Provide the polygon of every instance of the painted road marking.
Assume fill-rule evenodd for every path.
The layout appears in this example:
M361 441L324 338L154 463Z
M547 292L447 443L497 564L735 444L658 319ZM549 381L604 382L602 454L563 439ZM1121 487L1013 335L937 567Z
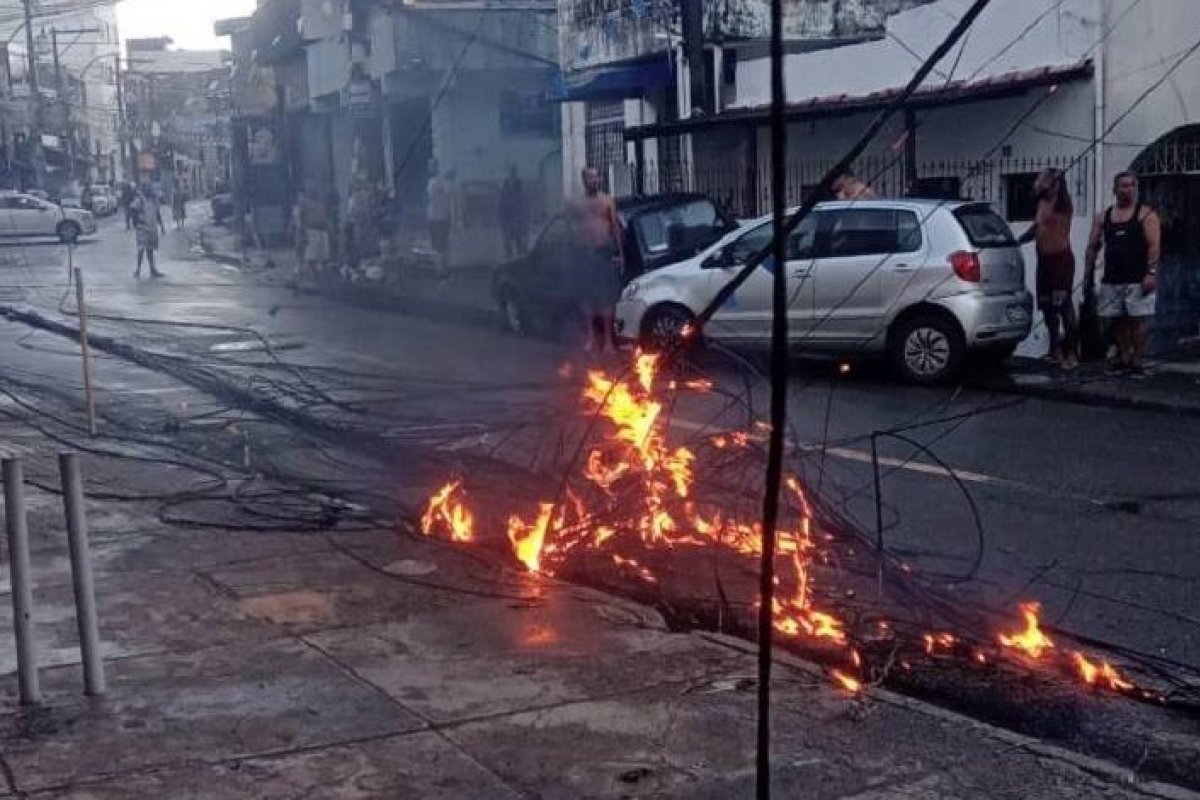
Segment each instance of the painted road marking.
M938 476L944 478L952 477L942 466L891 457L882 456L877 460L883 466L921 474ZM1029 489L1036 488L1007 479L975 472L955 469L954 474L962 481L972 483L998 485ZM860 463L872 464L872 456L870 452L841 447L829 447L824 451L827 456ZM715 436L733 434L733 430L725 431L713 430L711 426L676 417L671 420L671 426L686 430L708 432ZM799 450L804 453L820 453L822 448L817 445L802 443ZM750 440L758 442L766 441L765 434L757 432L749 434Z

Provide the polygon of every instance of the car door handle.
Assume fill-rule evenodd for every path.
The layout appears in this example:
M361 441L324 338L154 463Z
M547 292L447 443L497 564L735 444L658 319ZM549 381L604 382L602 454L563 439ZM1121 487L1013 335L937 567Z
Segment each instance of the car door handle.
M916 270L916 266L903 263L894 265L894 271L898 273L908 273L912 272Z
M805 278L811 275L811 268L794 268L791 272L791 276L794 278Z

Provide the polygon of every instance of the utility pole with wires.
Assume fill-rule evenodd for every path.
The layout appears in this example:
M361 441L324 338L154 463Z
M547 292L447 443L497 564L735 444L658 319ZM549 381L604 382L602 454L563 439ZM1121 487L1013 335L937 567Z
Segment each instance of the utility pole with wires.
M96 28L60 29L53 26L51 34L54 70L58 103L62 111L62 121L66 142L66 152L68 160L68 173L71 180L75 180L75 140L67 89L61 64L59 44L59 34L81 36L94 33L98 34L102 32Z
M44 156L42 150L43 109L37 71L37 60L33 27L34 12L32 0L22 0L24 19L23 25L26 39L28 79L30 90L30 98L33 105L33 126L27 141L30 163L33 170L33 179L36 186L41 189L44 178Z
M703 326L761 264L770 263L773 274L770 374L770 426L763 503L758 624L758 682L756 744L756 800L771 799L771 745L770 702L774 630L774 560L787 418L788 344L786 268L786 240L814 210L820 198L830 191L836 179L849 170L892 117L904 110L913 95L937 65L973 25L992 0L974 0L945 37L911 77L905 87L875 117L852 146L826 174L793 214L786 213L786 123L782 28L784 0L771 0L771 108L770 123L772 143L773 234L771 242L749 257L738 273L721 287L705 309L697 316L697 324Z

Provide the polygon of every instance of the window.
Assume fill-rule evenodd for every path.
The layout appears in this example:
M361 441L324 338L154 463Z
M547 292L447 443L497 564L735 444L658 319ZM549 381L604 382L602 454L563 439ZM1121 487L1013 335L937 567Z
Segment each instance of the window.
M973 245L980 248L1016 246L1016 242L1007 223L987 205L975 204L961 207L955 210L954 214L966 232Z
M0 198L0 207L9 210L40 210L42 206L41 202L33 198L18 196L10 196L8 197Z
M640 214L635 219L634 226L643 252L651 256L660 255L674 249L705 246L715 240L724 230L724 223L720 218L715 207L710 201L702 200L657 209Z
M1039 173L1035 172L1004 175L1005 197L1005 217L1010 221L1031 221L1035 219L1036 213L1037 199L1034 185Z
M820 217L816 215L811 215L803 220L788 240L787 251L788 260L802 260L815 258L816 253L815 246Z
M920 224L913 212L885 209L848 209L830 213L823 256L830 257L848 257L868 255L881 255L898 252L911 252L920 248L921 244Z
M734 264L743 264L753 255L765 247L772 241L773 223L765 223L747 233L728 246L730 262Z
M789 260L813 259L819 215L811 215L802 221L798 227L788 239L786 255ZM736 264L745 263L750 257L764 248L772 241L773 223L767 222L744 235L730 246L731 261Z

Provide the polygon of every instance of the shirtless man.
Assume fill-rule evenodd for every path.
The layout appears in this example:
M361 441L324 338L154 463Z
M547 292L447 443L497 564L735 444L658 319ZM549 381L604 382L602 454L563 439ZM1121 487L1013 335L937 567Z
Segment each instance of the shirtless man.
M586 321L586 350L604 351L606 341L612 341L614 307L621 290L624 258L622 235L614 199L602 191L600 175L595 167L585 167L581 174L585 195L570 204L570 213L581 254L574 278Z
M1038 304L1043 316L1049 339L1048 359L1068 369L1077 367L1078 324L1072 295L1075 269L1075 257L1072 251L1070 237L1074 207L1061 170L1048 168L1039 175L1034 185L1037 204L1034 223L1020 239L1021 244L1036 241L1037 266L1036 279Z
M871 187L848 171L838 176L831 186L835 199L844 201L872 199L876 196Z

